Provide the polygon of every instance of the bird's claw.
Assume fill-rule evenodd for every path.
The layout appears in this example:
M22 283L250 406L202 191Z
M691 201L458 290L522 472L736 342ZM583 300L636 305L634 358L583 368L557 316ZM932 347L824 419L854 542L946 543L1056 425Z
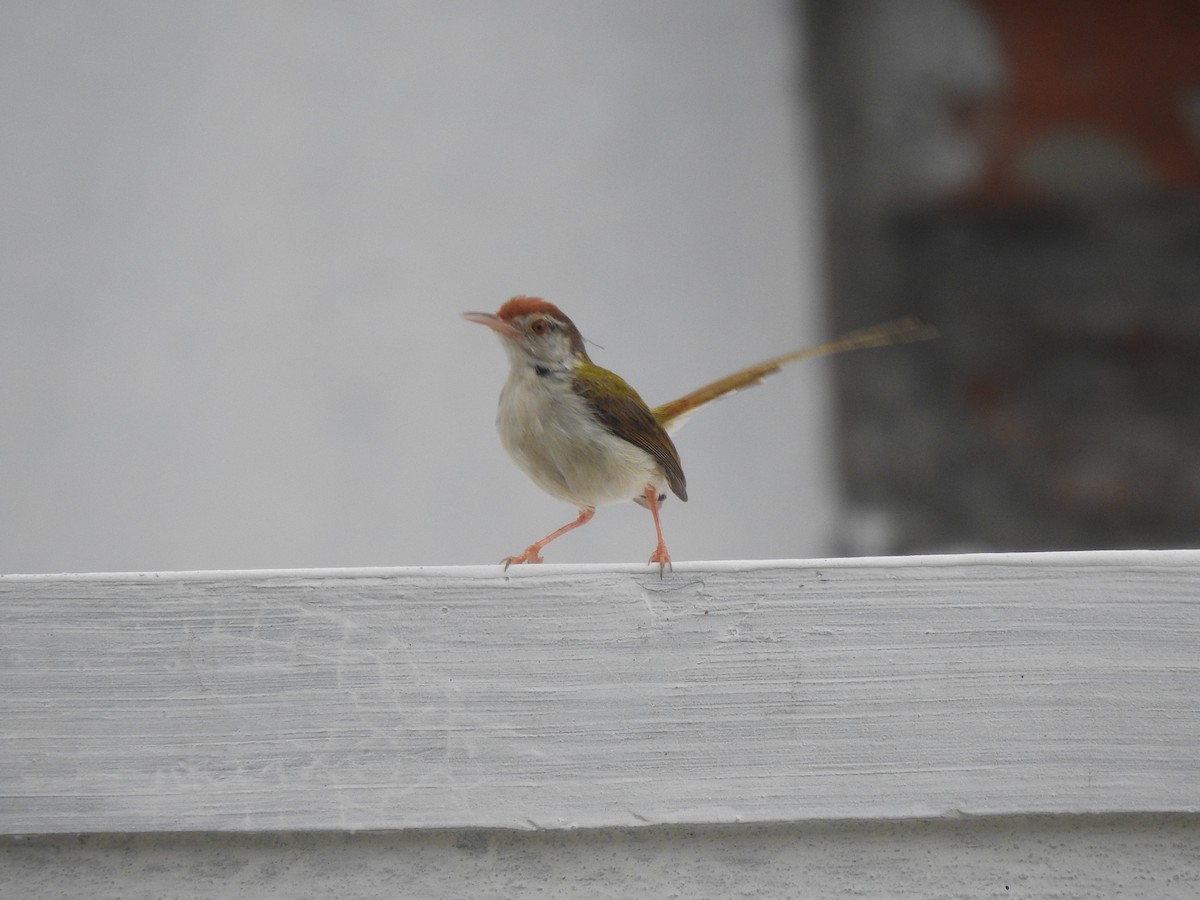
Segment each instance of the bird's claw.
M664 578L664 573L665 569L670 568L673 572L673 567L665 546L660 544L656 549L649 559L648 564L658 564L660 571L660 579Z
M506 572L510 565L527 563L534 564L543 563L543 557L539 554L537 545L531 545L521 554L517 556L509 556L500 561L504 564L504 569Z

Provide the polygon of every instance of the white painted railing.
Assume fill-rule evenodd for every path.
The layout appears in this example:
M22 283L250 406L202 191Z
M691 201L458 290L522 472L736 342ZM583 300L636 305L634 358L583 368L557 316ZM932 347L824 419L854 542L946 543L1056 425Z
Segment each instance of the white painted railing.
M665 824L791 823L988 816L1198 813L1200 809L1200 551L1120 552L679 564L663 578L642 566L560 566L177 573L0 577L0 834L355 831L442 828L568 829Z

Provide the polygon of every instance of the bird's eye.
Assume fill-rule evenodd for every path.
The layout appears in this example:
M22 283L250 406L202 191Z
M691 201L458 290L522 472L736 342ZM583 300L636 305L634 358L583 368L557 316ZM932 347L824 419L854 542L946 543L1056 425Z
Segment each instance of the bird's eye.
M529 327L532 333L536 335L541 335L546 333L551 330L552 326L551 322L548 319L540 318L532 321Z

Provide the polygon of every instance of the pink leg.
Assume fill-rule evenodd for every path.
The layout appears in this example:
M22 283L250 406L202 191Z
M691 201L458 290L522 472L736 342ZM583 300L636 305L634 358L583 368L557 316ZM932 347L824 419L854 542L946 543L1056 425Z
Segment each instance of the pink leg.
M657 491L653 485L647 485L644 494L648 506L652 514L657 536L657 546L649 560L650 564L658 563L660 570L660 580L663 576L664 569L671 566L671 561L664 540L658 512Z
M540 563L544 561L540 553L541 549L564 534L587 523L594 516L595 507L587 507L580 510L580 515L576 520L562 527L526 548L522 554L508 557L503 560L505 571L511 564L532 563Z

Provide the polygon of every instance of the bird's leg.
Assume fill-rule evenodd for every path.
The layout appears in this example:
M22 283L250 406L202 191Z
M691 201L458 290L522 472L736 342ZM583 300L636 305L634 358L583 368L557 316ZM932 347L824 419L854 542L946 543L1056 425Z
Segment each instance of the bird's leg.
M659 517L657 489L652 485L646 485L644 497L652 514L657 536L657 546L649 560L650 564L658 563L660 570L660 580L663 576L664 569L671 566L671 561L664 540Z
M539 551L548 544L568 532L587 523L593 516L595 512L595 507L585 507L580 510L580 515L576 520L563 526L540 540L528 546L522 554L508 557L503 560L505 571L511 564L532 563L541 563L543 559Z

